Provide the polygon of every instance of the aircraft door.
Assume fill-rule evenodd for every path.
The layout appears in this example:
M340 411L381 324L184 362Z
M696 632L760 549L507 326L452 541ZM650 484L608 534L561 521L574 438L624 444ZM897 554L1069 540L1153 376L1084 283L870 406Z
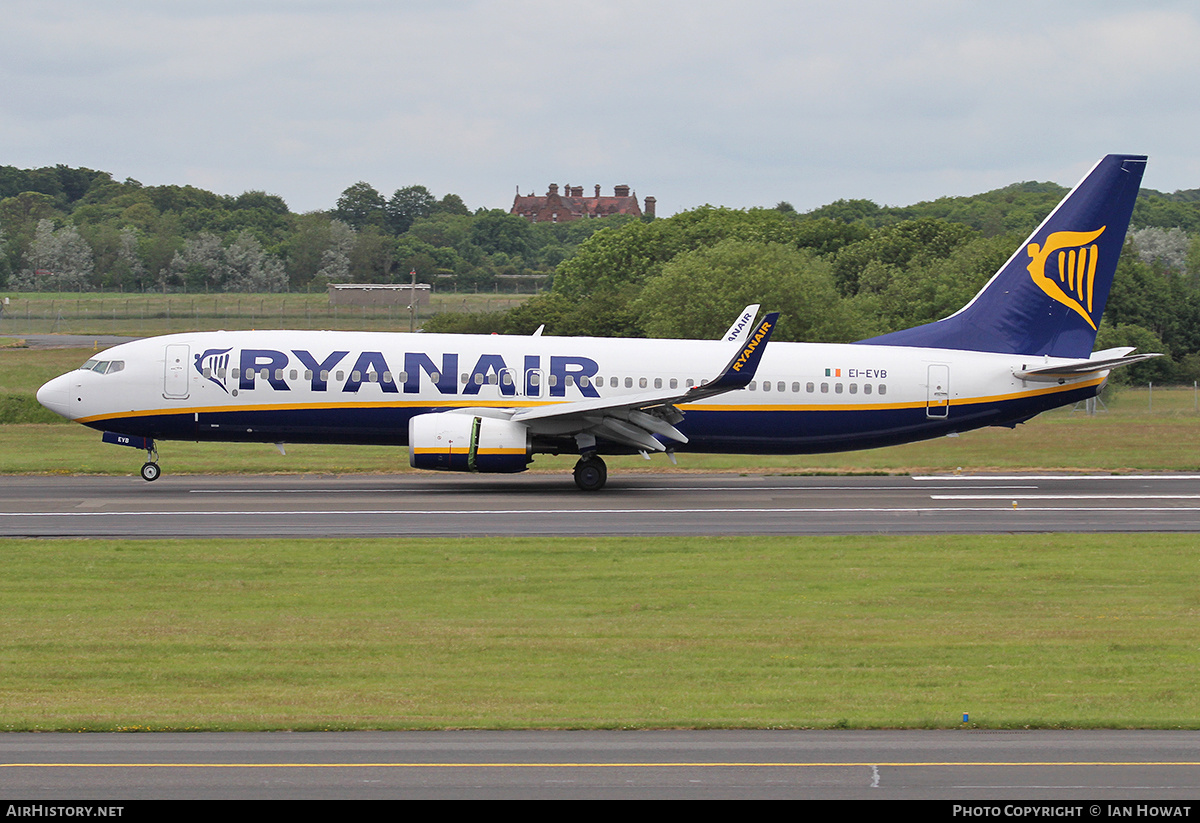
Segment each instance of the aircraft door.
M189 394L188 365L190 347L186 344L171 344L165 347L164 370L164 381L163 396L168 399L186 399Z
M947 418L950 404L950 370L947 364L930 364L928 368L927 399L926 414L928 418Z

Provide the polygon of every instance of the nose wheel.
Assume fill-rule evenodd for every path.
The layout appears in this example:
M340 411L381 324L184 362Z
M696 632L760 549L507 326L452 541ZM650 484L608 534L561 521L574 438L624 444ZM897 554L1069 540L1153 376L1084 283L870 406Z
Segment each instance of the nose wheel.
M594 454L582 456L574 468L574 479L576 484L581 490L589 492L597 491L605 485L607 477L607 468L603 460Z
M151 482L157 479L161 474L161 469L158 464L158 454L156 446L152 444L147 450L147 462L144 463L140 471L141 476L146 482Z

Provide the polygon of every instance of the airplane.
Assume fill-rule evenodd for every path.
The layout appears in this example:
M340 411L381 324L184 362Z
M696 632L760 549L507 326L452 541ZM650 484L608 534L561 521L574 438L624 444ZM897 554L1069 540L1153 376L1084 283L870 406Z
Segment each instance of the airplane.
M531 335L472 335L280 330L196 332L149 338L114 346L39 388L37 398L47 409L102 432L102 441L146 450L141 476L149 482L159 477L158 440L283 443L380 444L406 446L414 468L466 472L516 473L526 470L536 454L579 454L573 473L578 488L591 492L606 485L605 455L692 452L795 454L853 450L905 443L990 426L1016 426L1043 411L1094 397L1112 369L1156 356L1126 348L1092 351L1146 163L1145 155L1107 155L1096 164L965 307L942 320L848 344L770 342L778 314L757 320L759 305L748 306L719 340L612 339Z

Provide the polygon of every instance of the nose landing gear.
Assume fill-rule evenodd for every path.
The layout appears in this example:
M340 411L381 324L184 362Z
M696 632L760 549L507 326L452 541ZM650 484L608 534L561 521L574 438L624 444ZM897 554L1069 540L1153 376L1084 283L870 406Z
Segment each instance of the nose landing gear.
M157 479L161 474L161 470L158 464L158 454L156 446L151 440L147 450L147 461L142 466L140 472L142 478L147 482L151 482Z

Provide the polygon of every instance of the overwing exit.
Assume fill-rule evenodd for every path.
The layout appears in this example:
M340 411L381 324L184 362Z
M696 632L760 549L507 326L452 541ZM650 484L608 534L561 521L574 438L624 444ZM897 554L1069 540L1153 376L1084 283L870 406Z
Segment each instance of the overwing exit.
M1091 352L1145 165L1144 156L1109 155L1095 165L967 306L944 320L852 344L770 342L778 314L756 320L758 305L748 306L718 340L636 340L526 336L279 331L202 332L145 339L114 347L41 387L37 398L45 407L104 433L104 441L146 450L143 478L158 478L158 441L311 442L408 446L410 465L421 469L507 473L524 471L537 454L578 454L573 477L581 490L596 491L607 481L603 455L702 452L798 454L855 449L903 443L993 425L1014 425L1048 409L1095 396L1111 369L1149 357L1128 349Z

